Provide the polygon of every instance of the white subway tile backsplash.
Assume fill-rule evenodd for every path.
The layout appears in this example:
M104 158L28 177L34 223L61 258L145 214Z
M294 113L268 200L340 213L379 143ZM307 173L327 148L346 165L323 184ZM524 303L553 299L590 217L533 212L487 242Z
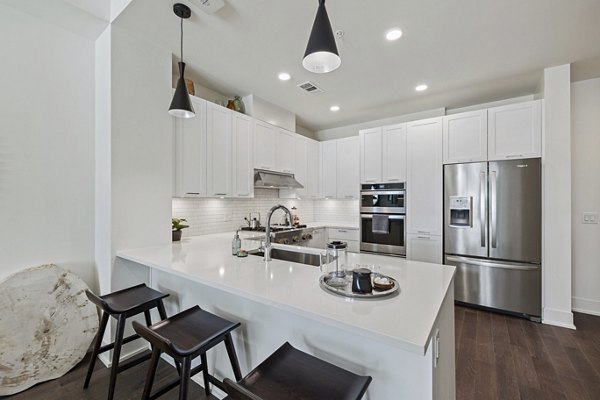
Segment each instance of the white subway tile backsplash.
M298 210L301 223L314 222L325 222L358 223L359 217L358 200L317 200L279 199L277 190L255 188L255 198L244 199L190 198L172 198L172 217L186 218L190 227L184 230L184 236L193 236L234 231L242 226L246 226L244 219L251 212L261 212L261 224L265 224L268 210L275 204L282 204L289 208L295 206ZM279 223L284 217L284 213L279 209L273 217L273 221Z

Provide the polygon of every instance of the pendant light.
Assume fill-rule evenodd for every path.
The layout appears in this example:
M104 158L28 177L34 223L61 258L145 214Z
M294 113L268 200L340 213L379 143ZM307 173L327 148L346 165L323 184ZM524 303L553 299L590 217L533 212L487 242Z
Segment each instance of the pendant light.
M179 76L173 98L168 111L170 115L180 118L191 118L195 116L195 112L192 105L187 89L184 78L185 64L183 61L183 20L188 19L191 15L191 11L189 7L180 3L176 3L173 7L173 11L181 20L180 28L181 36L180 42L181 60L178 64Z
M318 73L326 73L336 70L341 64L341 59L338 52L332 28L325 6L325 0L319 0L319 5L310 36L302 64L304 68L311 72Z

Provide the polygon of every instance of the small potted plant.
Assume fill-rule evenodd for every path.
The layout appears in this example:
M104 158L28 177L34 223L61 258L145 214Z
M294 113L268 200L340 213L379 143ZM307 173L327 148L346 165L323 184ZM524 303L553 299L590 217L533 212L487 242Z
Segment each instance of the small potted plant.
M188 220L181 218L172 218L172 241L180 241L182 236L182 229L187 228L190 226L185 224Z

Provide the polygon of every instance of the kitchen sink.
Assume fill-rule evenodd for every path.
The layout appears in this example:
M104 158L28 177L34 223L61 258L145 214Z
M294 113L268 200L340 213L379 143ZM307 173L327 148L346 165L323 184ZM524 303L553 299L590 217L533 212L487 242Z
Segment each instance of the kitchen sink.
M320 256L315 254L296 252L273 248L271 251L271 258L279 260L292 262L319 267L320 265ZM258 249L249 251L249 255L264 257L264 252Z

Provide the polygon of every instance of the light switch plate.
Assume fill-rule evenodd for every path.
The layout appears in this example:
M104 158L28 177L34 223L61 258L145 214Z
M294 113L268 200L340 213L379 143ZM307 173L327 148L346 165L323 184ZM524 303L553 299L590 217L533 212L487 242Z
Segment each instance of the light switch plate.
M583 212L582 215L582 224L598 224L598 213L596 212Z

